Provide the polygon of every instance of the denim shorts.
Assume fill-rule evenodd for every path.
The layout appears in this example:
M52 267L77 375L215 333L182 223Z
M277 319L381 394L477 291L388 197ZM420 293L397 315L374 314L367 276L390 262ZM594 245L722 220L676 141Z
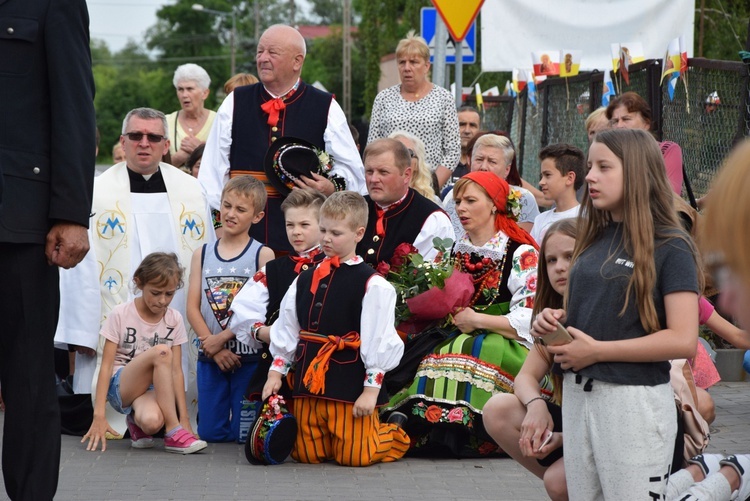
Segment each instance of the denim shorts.
M130 406L123 408L122 404L122 400L120 392L120 379L123 367L120 367L117 371L111 378L110 381L107 396L107 400L113 409L122 414L128 414L132 411Z
M120 391L120 379L122 371L124 367L120 367L110 380L107 396L107 400L114 410L122 414L129 414L133 406L123 407L122 403L122 399ZM150 391L154 389L154 387L152 383L147 390Z

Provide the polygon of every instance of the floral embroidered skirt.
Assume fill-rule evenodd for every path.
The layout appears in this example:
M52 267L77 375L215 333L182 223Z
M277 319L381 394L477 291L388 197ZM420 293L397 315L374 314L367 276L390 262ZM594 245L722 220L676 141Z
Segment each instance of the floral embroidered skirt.
M450 455L473 457L500 452L485 431L482 421L482 409L491 396L499 392L509 393L513 391L514 380L526 357L528 349L519 343L497 334L477 331L471 334L459 334L446 340L421 361L414 380L410 386L396 393L382 411L385 418L392 411L402 412L410 418L404 428L412 441L414 454L421 452L432 455Z

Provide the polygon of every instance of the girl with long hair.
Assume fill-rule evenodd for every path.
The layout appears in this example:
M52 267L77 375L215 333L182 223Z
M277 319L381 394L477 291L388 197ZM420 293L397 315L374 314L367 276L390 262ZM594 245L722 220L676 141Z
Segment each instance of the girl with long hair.
M574 340L568 344L547 347L563 370L565 470L570 499L650 499L664 495L677 431L677 419L673 393L669 381L670 360L694 356L698 333L698 295L702 288L695 245L679 224L658 144L645 130L625 129L598 132L589 150L587 184L583 202L585 218L578 219L578 232L564 308L545 308L533 321L534 334L542 337L556 330L559 323L566 326Z
M562 416L560 407L562 396L561 375L552 371L553 362L551 356L538 337L515 380L514 394L495 394L484 407L484 422L486 430L504 451L528 470L543 479L548 494L552 500L568 500L562 456ZM539 256L537 290L532 315L540 313L544 308L562 308L569 267L575 245L576 219L563 219L552 224L543 238ZM550 378L552 382L552 394L545 388Z

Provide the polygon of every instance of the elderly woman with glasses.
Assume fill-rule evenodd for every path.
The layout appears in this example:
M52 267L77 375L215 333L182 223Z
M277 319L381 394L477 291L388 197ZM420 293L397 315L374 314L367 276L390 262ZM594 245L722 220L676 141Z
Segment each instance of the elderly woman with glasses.
M203 107L209 94L210 78L205 69L198 65L190 63L179 66L174 73L173 82L182 109L167 115L167 119L171 141L169 150L172 164L179 167L183 166L194 149L206 141L215 117L216 113Z
M368 142L387 137L394 131L401 130L410 132L423 141L426 147L426 164L435 172L440 186L444 185L460 160L461 147L457 113L453 96L445 89L429 81L430 57L429 49L425 40L410 32L405 39L401 40L396 49L396 56L401 83L383 90L377 96L373 104Z

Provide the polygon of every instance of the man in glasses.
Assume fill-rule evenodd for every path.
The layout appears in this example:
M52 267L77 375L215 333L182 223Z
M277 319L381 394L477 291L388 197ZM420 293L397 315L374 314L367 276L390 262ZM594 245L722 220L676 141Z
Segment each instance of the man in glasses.
M89 235L91 250L79 266L61 275L62 298L58 328L55 338L56 343L74 345L77 349L73 389L77 393L95 393L94 387L100 326L113 307L128 300L133 271L145 256L154 251L175 252L188 273L190 260L195 249L215 238L210 216L200 185L196 179L177 168L159 161L169 147L167 122L163 112L148 108L138 108L129 112L124 121L120 140L126 160L112 167L96 178ZM108 407L108 420L118 432L123 433L126 429L124 416ZM186 318L186 288L178 289L172 304ZM195 388L194 378L189 378L187 355L193 350L183 350L183 369L190 388Z
M71 268L82 259L87 250L86 226L89 220L95 159L95 140L94 87L89 46L89 18L85 1L8 0L0 2L1 33L0 46L0 168L5 186L0 214L0 287L3 291L0 303L0 376L5 404L3 443L3 478L8 497L14 500L52 500L57 488L60 457L60 419L54 381L53 336L57 320L58 288L58 267Z

